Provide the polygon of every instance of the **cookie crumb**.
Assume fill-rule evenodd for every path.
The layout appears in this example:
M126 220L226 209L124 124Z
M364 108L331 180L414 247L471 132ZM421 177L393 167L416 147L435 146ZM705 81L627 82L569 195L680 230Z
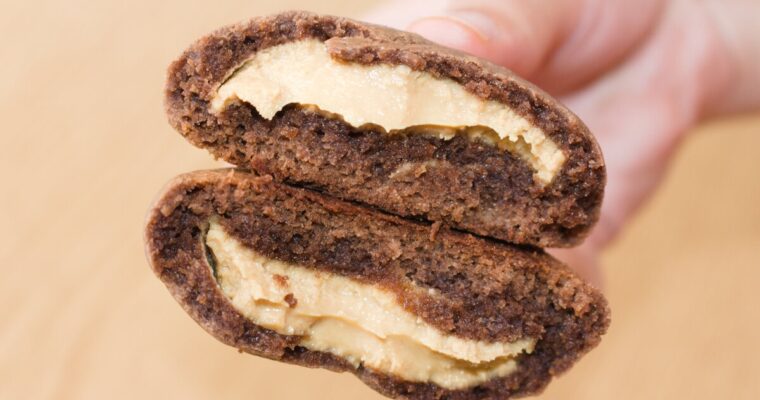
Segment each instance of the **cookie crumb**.
M442 224L442 222L438 221L437 221L432 224L430 232L429 239L432 242L434 242L436 238Z
M273 277L275 282L275 283L282 288L287 288L288 286L288 277L283 275L276 274L275 273Z
M290 308L294 308L297 306L298 302L297 300L292 293L288 293L285 297L284 295L284 300L288 305Z

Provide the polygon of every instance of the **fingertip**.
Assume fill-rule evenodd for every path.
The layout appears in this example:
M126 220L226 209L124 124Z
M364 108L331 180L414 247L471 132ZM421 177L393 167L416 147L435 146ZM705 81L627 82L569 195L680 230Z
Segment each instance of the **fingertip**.
M404 30L415 21L425 16L441 14L445 12L447 0L419 0L411 2L407 0L397 0L393 1L384 2L378 6L362 14L361 20L390 27L397 29Z
M524 40L525 34L522 27L511 23L503 18L496 19L482 10L449 10L443 14L417 19L408 26L407 30L418 34L432 41L476 56L511 69L518 74L529 78L538 66L541 47L534 47L530 41Z
M487 45L488 37L486 33L472 25L460 19L450 16L433 16L419 19L411 23L407 28L408 31L416 33L436 43L482 57L487 56Z

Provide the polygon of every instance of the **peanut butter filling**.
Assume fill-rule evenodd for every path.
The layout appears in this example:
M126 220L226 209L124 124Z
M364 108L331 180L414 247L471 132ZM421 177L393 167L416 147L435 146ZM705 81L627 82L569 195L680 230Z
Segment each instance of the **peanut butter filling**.
M296 335L302 337L299 345L311 350L334 354L357 366L361 365L409 381L434 383L451 390L467 388L497 377L504 377L517 370L517 355L532 352L536 340L524 339L513 343L476 341L447 334L432 326L403 308L392 292L345 277L263 257L245 246L231 236L217 223L212 221L206 237L206 244L216 259L215 274L221 290L236 309L256 324L284 335Z
M483 138L486 142L518 155L534 169L537 180L543 184L551 182L563 165L565 156L558 146L541 130L503 103L481 99L451 79L439 79L425 72L415 71L404 65L366 65L342 62L331 57L324 43L317 40L310 39L281 44L258 52L238 69L220 86L211 103L213 112L221 112L230 100L239 99L252 105L265 118L270 119L285 106L292 103L315 106L326 112L338 114L347 122L356 127L368 124L380 126L390 133L416 127L425 129L408 129L409 133L433 134L447 140L460 133Z

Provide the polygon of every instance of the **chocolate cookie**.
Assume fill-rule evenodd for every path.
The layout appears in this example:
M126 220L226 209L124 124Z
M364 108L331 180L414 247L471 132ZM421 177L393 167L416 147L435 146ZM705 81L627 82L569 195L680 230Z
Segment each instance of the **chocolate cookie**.
M291 363L353 373L371 387L388 397L410 399L502 399L539 392L546 384L599 342L609 323L607 306L603 297L562 264L540 250L510 245L420 222L414 222L346 203L312 191L291 187L241 171L221 170L184 174L169 184L149 216L146 231L147 252L154 270L180 304L205 329L221 341L251 354Z
M346 19L301 12L288 12L224 28L195 42L169 69L165 103L171 124L192 143L233 164L274 176L276 180L322 191L342 199L364 203L401 216L443 223L462 230L515 243L547 247L568 247L580 242L598 218L605 180L605 166L599 147L583 123L556 100L509 71L480 59L436 45L416 35Z

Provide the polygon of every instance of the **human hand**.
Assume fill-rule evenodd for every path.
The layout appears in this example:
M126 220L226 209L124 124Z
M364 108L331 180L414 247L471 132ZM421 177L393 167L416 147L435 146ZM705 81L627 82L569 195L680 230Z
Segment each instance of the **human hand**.
M689 129L705 116L750 108L759 104L755 90L746 90L746 79L758 86L747 65L758 60L741 60L732 47L746 32L737 29L731 43L723 19L748 7L758 17L760 8L745 0L713 1L685 0L565 0L543 1L513 0L425 0L410 2L403 0L383 5L364 19L418 33L436 42L468 52L509 68L558 97L586 123L599 141L607 163L608 181L599 223L589 238L579 248L550 251L599 286L602 281L597 259L600 251L609 243L658 185L677 145ZM745 90L731 90L739 86Z

